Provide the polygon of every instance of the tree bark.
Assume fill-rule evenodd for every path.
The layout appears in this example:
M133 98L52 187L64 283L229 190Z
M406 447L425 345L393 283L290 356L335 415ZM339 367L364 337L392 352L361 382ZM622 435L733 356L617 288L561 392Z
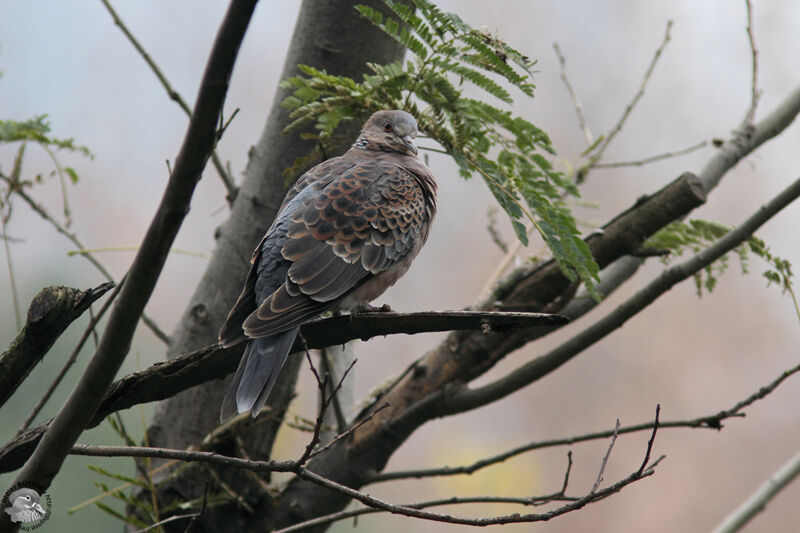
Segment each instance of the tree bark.
M46 354L64 330L98 299L113 287L113 283L105 283L96 288L83 291L67 287L46 287L35 296L30 305L25 326L8 348L0 357L0 407L6 402Z
M261 137L252 149L243 180L229 217L216 233L216 248L206 270L173 335L168 357L173 357L215 342L218 330L239 293L247 272L252 251L275 216L286 190L284 171L297 157L308 154L314 146L308 141L301 141L297 135L283 135L282 131L289 122L288 112L279 105L288 92L278 90ZM297 64L308 64L335 74L359 78L366 70L366 62L389 63L402 59L404 48L357 14L355 4L367 4L386 13L386 7L378 1L306 0L302 4L281 75L282 79L299 74ZM197 444L219 424L219 410L229 379L209 383L181 393L160 405L148 432L150 445L174 448L185 448ZM282 417L276 416L269 419L242 423L239 435L246 449L238 451L255 459L267 458ZM188 468L162 485L161 498L166 501L201 497L208 476L205 468ZM269 401L276 412L282 413L291 398L300 358L290 358ZM240 531L245 523L230 519L225 510L208 509L203 521L215 531ZM225 477L225 481L236 494L248 494L252 488L261 489L249 476ZM341 134L354 139L359 125L351 122ZM176 521L176 528L182 531L186 525ZM232 446L232 440L223 445Z

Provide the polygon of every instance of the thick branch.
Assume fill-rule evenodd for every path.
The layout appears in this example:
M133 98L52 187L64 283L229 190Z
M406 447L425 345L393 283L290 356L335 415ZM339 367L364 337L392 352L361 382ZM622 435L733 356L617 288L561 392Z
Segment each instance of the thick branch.
M690 173L685 173L654 194L639 198L632 207L618 215L602 227L602 231L591 235L586 240L601 270L622 256L630 254L639 249L646 239L674 219L684 215L705 202L706 194L698 178ZM494 293L493 298L502 302L501 308L524 308L530 310L545 310L552 313L567 303L571 282L564 276L556 261L552 261L513 273Z
M194 189L216 140L216 128L239 47L256 4L256 0L234 0L231 4L215 41L200 88L194 112L160 205L138 252L96 351L75 389L48 429L33 455L20 472L15 481L35 482L46 489L58 472L68 452L90 420L129 350L132 337L139 319L156 283L173 241L187 212ZM3 525L11 525L6 519Z
M442 413L453 413L476 408L506 396L551 372L596 342L620 327L629 319L637 314L678 283L692 276L724 255L746 240L761 226L800 195L800 179L798 179L744 222L741 226L730 232L709 247L686 261L669 268L613 311L583 331L550 352L531 361L501 379L477 389L460 391L439 404Z
M105 283L95 288L84 291L72 288L56 286L45 288L36 295L30 305L25 326L8 348L0 357L0 406L3 405L49 350L64 330L98 299L114 286L113 283Z
M511 328L534 327L541 329L556 327L568 322L563 316L532 313L515 313L451 311L447 312L395 313L364 313L317 320L304 325L301 330L302 338L296 342L293 351L298 352L307 349L317 349L341 344L354 339L401 333L409 334L462 329L473 329L481 331L507 331ZM223 377L235 370L243 348L242 344L224 350L218 345L212 345L161 363L157 363L145 370L127 375L112 384L87 427L96 427L111 413L139 404L166 399L191 387ZM17 469L31 452L50 422L46 422L26 432L0 449L0 473Z

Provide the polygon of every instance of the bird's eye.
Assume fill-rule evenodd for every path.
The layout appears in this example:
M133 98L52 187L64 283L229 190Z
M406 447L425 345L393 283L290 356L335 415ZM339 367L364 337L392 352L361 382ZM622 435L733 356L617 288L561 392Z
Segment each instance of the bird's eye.
M387 122L387 123L384 124L384 129L386 133L392 132L392 124Z

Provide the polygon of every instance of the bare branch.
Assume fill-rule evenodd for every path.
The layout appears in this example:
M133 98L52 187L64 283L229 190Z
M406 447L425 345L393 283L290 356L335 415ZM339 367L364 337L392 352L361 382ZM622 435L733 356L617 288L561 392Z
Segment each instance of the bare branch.
M403 479L466 474L471 474L479 470L505 461L518 455L534 450L551 447L571 445L577 443L608 438L612 436L615 432L619 435L648 430L653 430L650 441L653 441L656 428L699 428L719 430L723 428L723 421L732 418L744 417L743 409L766 397L791 376L800 372L800 364L783 372L771 382L731 407L712 414L690 419L663 422L659 421L660 405L656 409L656 416L654 422L638 424L605 431L590 433L571 437L541 441L535 441L477 461L471 464L462 466L390 472L375 475L367 483L376 483Z
M136 326L157 281L171 246L187 212L192 195L215 141L216 125L240 45L256 4L256 0L233 0L223 21L210 55L200 88L195 109L177 159L173 175L169 178L164 195L130 270L96 351L70 397L54 419L35 451L15 478L14 483L22 481L37 483L44 488L48 487L59 470L72 445L90 421L128 352Z
M347 315L312 321L301 327L302 340L297 340L292 352L326 347L362 337L400 333L409 334L463 328L472 328L481 331L488 327L492 331L499 332L518 327L533 327L544 329L557 326L567 322L563 316L535 313L475 312L459 311L448 312L392 313L381 312ZM234 370L241 356L242 345L224 349L218 345L211 345L177 357L166 362L159 362L147 369L125 376L111 385L87 427L95 427L111 413L140 404L169 398L186 389L228 374ZM29 455L48 425L48 421L18 436L0 450L0 472L16 469Z
M615 428L611 438L611 440L607 450L602 460L600 469L597 477L590 491L590 495L596 492L603 480L603 474L614 445L616 441L620 427L619 419L616 419ZM649 448L645 457L645 464L649 456Z
M440 412L452 413L475 408L504 397L548 374L596 342L620 327L629 319L637 314L678 283L688 278L715 261L746 240L760 227L800 195L800 179L798 179L755 213L742 224L718 240L712 245L686 261L669 268L613 311L550 352L535 359L494 382L476 389L466 389L456 393L439 403Z
M384 404L375 409L367 415L342 432L325 445L315 450L310 454L309 459L324 452L342 439L348 436L354 432L359 428L368 422L378 413L390 405L387 403Z
M594 143L593 136L586 122L581 104L572 86L566 73L566 60L560 49L558 44L554 41L553 47L558 59L560 67L560 76L572 101L576 116L577 116L579 128L583 134L587 147L591 147Z
M33 420L39 413L51 396L75 361L90 334L94 333L96 325L103 316L117 296L124 282L124 277L120 284L117 284L114 289L97 314L91 318L81 338L46 391L39 399L36 405L25 419L17 432L17 436L27 429ZM97 339L95 339L95 347L97 343Z
M743 527L757 514L765 509L767 504L785 487L800 475L800 452L798 452L756 490L751 496L729 515L714 529L712 533L733 533L738 531Z
M213 452L181 450L151 447L129 446L100 446L77 444L71 448L69 454L76 455L107 457L145 457L161 459L172 459L180 461L208 463L259 472L291 472L299 465L294 461L268 461L252 460L226 456Z
M521 514L517 513L507 515L483 518L469 518L423 511L415 508L401 505L395 505L330 480L312 472L305 467L301 467L297 473L298 477L346 495L368 506L395 514L445 523L480 526L514 523L525 523L546 521L579 509L589 504L600 500L621 490L628 485L654 473L655 464L642 473L636 472L606 488L590 494L552 510L542 513Z
M647 451L639 470L640 473L645 469L650 459L651 452L659 425L660 405L661 404L657 404L655 416L653 424L653 430L650 438L648 442Z
M505 503L525 505L538 505L539 501L543 500L547 503L555 501L578 501L578 497L555 497L549 496L524 498L516 497L488 496L460 497L452 497L416 503L405 504L402 506L417 509L423 509L431 507L462 504L485 503ZM312 519L284 528L275 531L272 533L287 533L304 530L311 527L335 522L363 515L386 512L382 509L367 507L338 512Z
M751 0L745 0L747 19L747 24L746 29L751 54L751 103L744 120L744 123L749 125L753 124L757 106L761 93L758 87L758 64L757 59L758 53L755 42L753 26L752 7Z
M652 58L638 89L633 98L627 105L623 113L618 121L605 137L591 156L586 164L576 172L576 179L579 183L583 181L590 169L594 167L602 158L606 149L610 143L622 129L627 119L643 95L656 66L665 48L671 39L671 29L674 21L670 20L667 23L664 36L661 43L655 52Z
M160 527L165 524L180 520L187 519L191 519L193 520L202 515L201 511L196 513L192 513L181 515L177 515L171 516L167 518L154 523L145 528L134 531L133 533L145 533L152 530Z
M48 287L39 292L33 299L30 305L25 326L8 348L0 357L0 405L4 404L46 354L64 330L96 301L114 286L110 283L105 283L95 288L84 291L66 287Z
M655 162L688 154L698 150L708 145L708 141L701 141L701 142L680 150L668 152L633 161L629 161L606 163L597 163L592 166L597 169L606 168L639 167Z
M573 464L572 456L572 452L570 449L567 453L567 458L568 462L560 494L563 495L565 494L567 489L570 475Z
M638 470L623 480L605 489L597 491L597 484L590 493L582 498L568 497L565 493L572 464L570 452L562 490L551 495L528 498L514 498L487 496L441 500L407 505L392 505L334 482L329 479L310 472L297 462L254 461L224 456L215 453L151 448L94 446L76 445L71 452L79 455L148 457L169 458L184 461L199 461L255 471L272 471L293 472L297 475L313 482L344 493L364 503L374 509L359 509L330 514L297 524L281 531L285 532L298 530L372 512L385 511L432 520L481 526L493 524L547 520L608 496L634 481L652 474L654 468L663 457L648 465L654 443L656 432L659 427L675 427L680 426L721 428L720 420L730 416L736 416L740 409L767 395L792 374L800 371L800 364L782 374L775 380L732 408L709 417L703 417L688 421L659 423L660 405L656 409L656 415L653 423L641 426L637 429L652 429L652 435L648 442L644 460ZM572 503L546 513L522 515L517 514L486 518L468 519L435 513L411 513L414 509L447 504L483 502L488 501L533 505L553 501L567 501ZM634 427L622 428L618 426L611 432L607 432L602 436L615 438L619 434L632 431ZM611 446L603 462L607 461Z
M351 497L374 509L416 518L449 523L480 526L498 524L546 521L569 512L574 511L619 491L626 486L654 473L654 468L658 461L642 472L637 471L603 490L596 491L579 498L571 498L559 493L542 497L525 498L486 496L470 498L452 498L444 502L439 500L410 506L392 504L328 479L309 470L299 462L255 461L226 456L215 453L143 447L74 445L70 453L76 455L112 457L143 457L176 459L183 461L207 463L259 472L290 472L301 478ZM568 501L564 506L543 513L515 514L484 518L468 518L423 511L422 507L455 503L472 503L486 501L516 503L527 505L534 505L540 502L555 501ZM314 524L329 522L337 518L331 518L323 522L313 521ZM304 527L313 524L307 523Z
M722 144L712 158L706 164L698 175L702 182L707 192L712 190L719 182L724 174L755 149L784 130L795 120L800 110L800 86L798 86L767 116L753 126L743 122L734 132L733 136Z
M347 385L340 388L339 393L333 397L331 409L325 414L326 424L330 429L322 433L320 443L324 444L329 442L339 434L347 429L349 421L352 417L350 411L354 402L354 394L353 379ZM354 356L353 343L347 343L343 345L335 345L318 350L321 368L332 377L335 382L344 372L355 358ZM322 403L322 397L318 397L318 403Z
M114 22L133 46L157 78L167 93L170 99L176 102L186 115L191 119L192 112L190 107L178 92L171 85L162 71L121 19L108 0L101 0L101 1L111 16ZM234 183L230 172L226 170L215 150L213 150L211 156L212 162L226 189L227 193L226 199L229 205L234 201L238 190ZM233 114L229 120L233 118Z
M317 382L320 396L320 402L317 419L314 425L313 434L302 455L296 462L301 465L304 464L312 457L314 449L320 442L320 436L324 422L326 413L336 395L341 388L345 379L357 361L355 358L343 373L338 383L328 395L328 386L331 378L330 374L326 373L324 378L320 378L320 376L314 365L308 350L306 350L305 354L311 370Z
M80 241L75 233L71 232L63 226L40 204L27 194L22 187L14 187L13 192L25 201L32 210L55 228L57 232L63 235L81 250L85 249L84 244ZM154 335L169 346L170 341L169 336L144 312L141 319L143 323L150 328ZM116 283L114 278L107 268L90 252L79 254L86 258L110 283ZM10 178L0 173L0 179L9 183L13 183L13 177Z
M667 23L664 35L661 43L655 52L647 69L639 87L632 100L626 107L618 122L606 136L600 147L595 155L599 161L608 145L621 130L633 110L638 102L644 94L646 87L665 48L671 39L671 29L674 21L670 20Z

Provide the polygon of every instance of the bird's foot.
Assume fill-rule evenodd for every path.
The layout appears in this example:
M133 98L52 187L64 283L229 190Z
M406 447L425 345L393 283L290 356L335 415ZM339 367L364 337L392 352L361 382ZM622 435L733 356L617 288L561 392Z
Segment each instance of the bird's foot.
M388 304L384 304L379 307L373 306L369 304L361 304L353 309L350 314L373 313L384 313L393 312L392 308Z

